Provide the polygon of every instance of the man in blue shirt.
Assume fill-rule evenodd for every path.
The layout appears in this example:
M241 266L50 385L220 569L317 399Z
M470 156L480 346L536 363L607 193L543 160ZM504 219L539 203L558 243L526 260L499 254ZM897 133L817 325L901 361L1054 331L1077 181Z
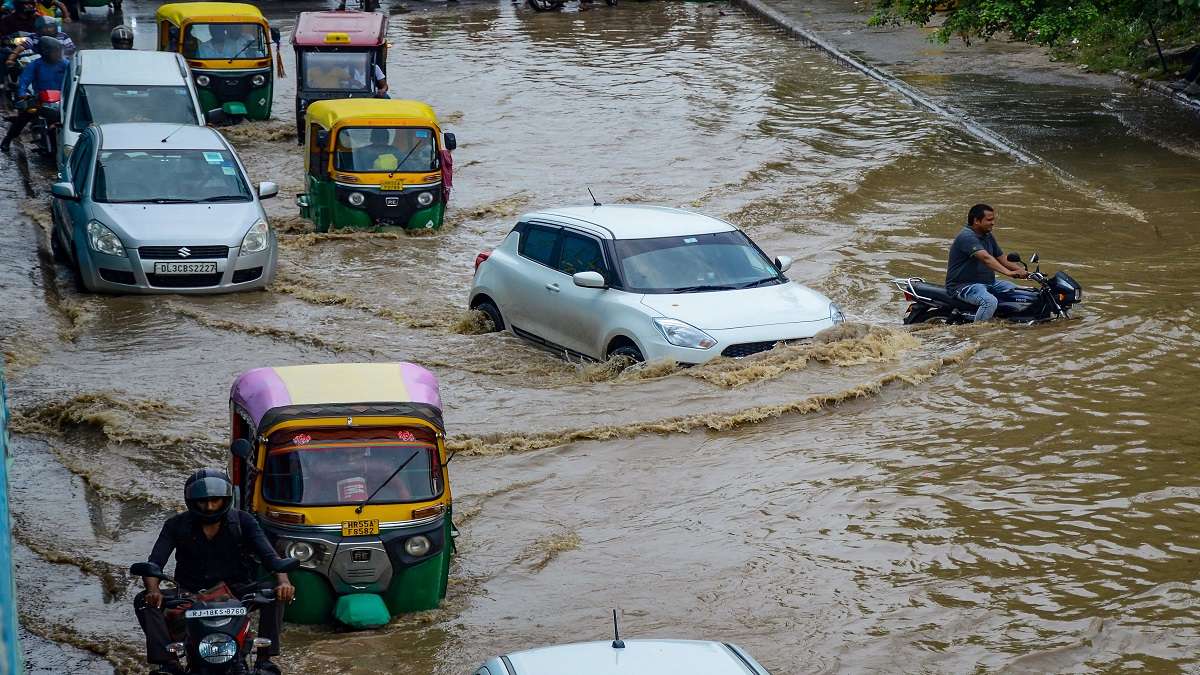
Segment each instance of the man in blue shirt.
M1002 251L992 234L995 223L995 210L986 204L973 205L969 211L966 225L956 237L950 248L946 281L947 292L977 307L974 321L979 322L990 320L993 316L1000 300L1030 301L1037 295L1032 292L1025 290L1007 281L996 281L996 272L1014 278L1028 278L1028 272L1021 266L1005 259Z
M29 64L23 69L19 79L17 96L24 96L28 93L34 96L43 91L61 90L69 62L63 58L63 47L57 39L50 37L41 37L38 42L38 47L41 57ZM26 107L19 112L0 144L0 151L8 152L12 141L37 114Z

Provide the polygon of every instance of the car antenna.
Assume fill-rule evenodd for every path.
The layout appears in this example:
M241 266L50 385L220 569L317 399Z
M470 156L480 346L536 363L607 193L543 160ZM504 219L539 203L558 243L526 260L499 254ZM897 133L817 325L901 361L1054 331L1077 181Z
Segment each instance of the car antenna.
M187 125L181 124L176 128L172 131L166 136L160 140L161 143L165 143L176 133Z
M617 615L617 611L614 607L613 613L614 639L611 646L615 649L624 649L625 645L624 641L620 639L619 632Z
M587 192L588 190L589 195L592 199L594 207L599 207L603 205L597 200L589 187L587 187Z

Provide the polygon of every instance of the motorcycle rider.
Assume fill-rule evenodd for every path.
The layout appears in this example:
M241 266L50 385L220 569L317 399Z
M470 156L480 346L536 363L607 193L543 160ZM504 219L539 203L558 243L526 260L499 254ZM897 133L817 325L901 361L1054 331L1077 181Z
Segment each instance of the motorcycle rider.
M956 237L950 247L946 280L946 289L949 294L977 307L974 320L978 322L989 321L993 316L1000 300L1030 301L1036 297L1035 293L1024 290L1008 281L996 281L996 272L1017 279L1026 278L1030 275L1020 265L1006 260L992 233L996 219L995 210L987 204L979 203L970 208L965 226Z
M194 592L212 588L224 582L239 596L254 584L252 554L269 568L280 558L269 543L256 519L246 512L232 508L233 486L224 472L217 469L202 469L192 474L185 484L184 494L187 510L166 520L148 560L162 568L174 550L176 558L175 580L180 590ZM163 597L158 578L143 577L145 589L134 598L135 612L147 639L147 661L160 666L159 673L183 673L176 657L165 648L171 641L162 607ZM256 663L255 667L267 672L280 672L269 658L279 654L279 637L284 605L294 599L295 591L286 573L276 573L276 603L261 610L258 635L273 641L267 655Z
M132 30L128 27L124 25L119 25L111 31L110 36L112 48L116 50L133 50L134 35Z
M12 66L26 50L31 49L36 51L38 42L43 37L52 37L59 41L63 48L63 54L65 58L69 59L75 54L76 48L74 43L70 36L61 30L58 20L54 17L38 16L35 22L36 35L26 43L16 46L6 59L6 64Z
M23 69L18 82L17 96L21 98L31 87L33 97L44 91L61 90L69 63L63 56L63 49L61 43L53 37L40 37L37 48L42 57L30 63ZM36 106L25 105L18 113L0 144L0 152L8 152L12 141L36 115Z
M36 0L18 0L12 13L0 19L0 36L8 36L15 33L35 33L35 22L38 16Z

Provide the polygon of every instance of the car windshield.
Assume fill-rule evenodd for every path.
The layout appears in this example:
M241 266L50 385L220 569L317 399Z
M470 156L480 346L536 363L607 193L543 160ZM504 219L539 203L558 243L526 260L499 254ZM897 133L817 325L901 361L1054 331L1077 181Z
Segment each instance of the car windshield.
M313 89L352 91L368 91L372 66L370 52L303 52L301 73L303 80L303 87Z
M630 291L645 293L676 293L734 289L781 283L785 280L763 253L740 230L717 233L670 237L618 240L614 242L624 281Z
M340 130L337 135L335 161L337 170L349 172L427 172L437 169L433 129L407 127L395 128L373 127L348 127Z
M263 497L273 503L309 506L329 506L361 503L378 490L371 503L401 503L427 501L439 497L442 491L440 467L435 436L423 428L384 429L289 430L272 434L264 467ZM388 479L407 460L405 467L392 478Z
M96 163L93 197L98 202L194 203L201 202L251 202L251 192L231 153L227 151L204 150L107 150L101 152Z
M194 125L203 123L198 118L189 90L186 86L107 85L90 84L79 86L71 118L71 129L80 133L91 124L102 124L122 122L147 122L174 123Z
M183 44L183 54L185 58L200 59L234 59L259 59L267 57L267 43L265 33L260 25L252 23L220 23L208 24L200 23L189 25L185 32Z

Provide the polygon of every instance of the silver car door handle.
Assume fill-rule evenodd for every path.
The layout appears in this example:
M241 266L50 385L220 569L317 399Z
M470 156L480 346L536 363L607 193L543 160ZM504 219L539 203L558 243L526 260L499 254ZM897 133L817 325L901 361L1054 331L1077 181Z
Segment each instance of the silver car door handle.
M548 291L555 292L560 292L560 286L556 283L548 283L545 287Z

